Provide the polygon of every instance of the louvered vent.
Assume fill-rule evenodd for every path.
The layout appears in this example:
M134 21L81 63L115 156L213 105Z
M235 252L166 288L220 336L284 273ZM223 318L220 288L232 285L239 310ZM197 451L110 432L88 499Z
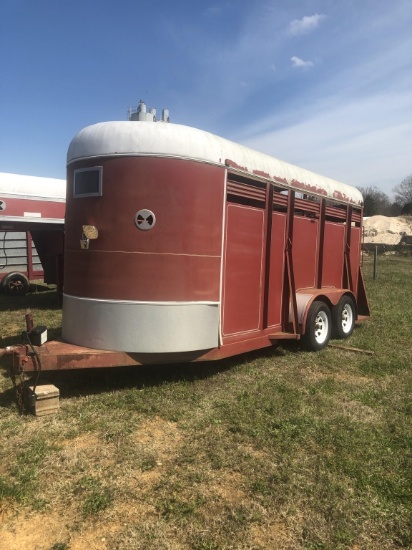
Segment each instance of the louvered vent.
M285 212L287 211L288 201L288 192L281 193L281 192L274 191L273 196L273 210L276 211L281 212Z
M235 176L230 175L227 184L227 198L228 202L243 204L261 208L265 208L266 193L266 189L265 185L258 182L250 181L245 182Z
M360 226L361 218L361 211L357 209L353 209L352 214L352 222L358 227Z
M326 218L327 221L332 221L336 223L345 223L347 218L347 210L346 206L335 206L327 205L325 210Z
M320 208L320 203L318 199L311 200L307 199L295 198L295 214L297 215L309 217L314 218L319 218Z

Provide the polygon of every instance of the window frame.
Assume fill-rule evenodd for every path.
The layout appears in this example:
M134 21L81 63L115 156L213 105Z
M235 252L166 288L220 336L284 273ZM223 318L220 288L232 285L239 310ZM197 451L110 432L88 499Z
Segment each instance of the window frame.
M103 170L103 166L95 166L91 167L75 169L73 173L73 198L78 199L76 198L97 197L102 197L102 190ZM92 171L97 171L99 174L99 187L97 192L81 193L76 193L76 175L80 173L89 172Z

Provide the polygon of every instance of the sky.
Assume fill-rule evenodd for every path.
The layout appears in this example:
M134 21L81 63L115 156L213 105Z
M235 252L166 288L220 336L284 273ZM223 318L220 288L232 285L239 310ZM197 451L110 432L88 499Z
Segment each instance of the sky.
M82 127L102 121L127 120L128 107L136 107L140 98L160 113L163 108L169 108L171 122L199 128L356 187L374 186L391 197L393 188L412 173L412 0L150 0L0 0L0 171L65 179L67 150L71 140Z

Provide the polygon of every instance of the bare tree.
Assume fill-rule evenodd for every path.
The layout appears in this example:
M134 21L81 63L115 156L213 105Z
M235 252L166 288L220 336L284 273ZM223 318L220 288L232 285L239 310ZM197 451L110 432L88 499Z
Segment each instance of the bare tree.
M408 175L399 185L395 186L393 190L395 195L395 201L400 204L402 208L406 205L412 203L412 175Z

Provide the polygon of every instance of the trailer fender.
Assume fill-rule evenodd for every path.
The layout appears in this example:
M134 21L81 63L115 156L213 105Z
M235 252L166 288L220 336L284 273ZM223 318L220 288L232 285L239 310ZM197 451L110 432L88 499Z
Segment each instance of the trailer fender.
M349 295L353 300L356 305L356 299L352 292L346 289L332 289L328 290L324 289L316 289L311 291L299 292L296 293L296 299L298 315L298 321L302 329L302 334L305 333L307 317L311 304L316 300L325 302L331 309L336 306L344 295ZM289 317L289 321L292 322L292 313L290 310Z

